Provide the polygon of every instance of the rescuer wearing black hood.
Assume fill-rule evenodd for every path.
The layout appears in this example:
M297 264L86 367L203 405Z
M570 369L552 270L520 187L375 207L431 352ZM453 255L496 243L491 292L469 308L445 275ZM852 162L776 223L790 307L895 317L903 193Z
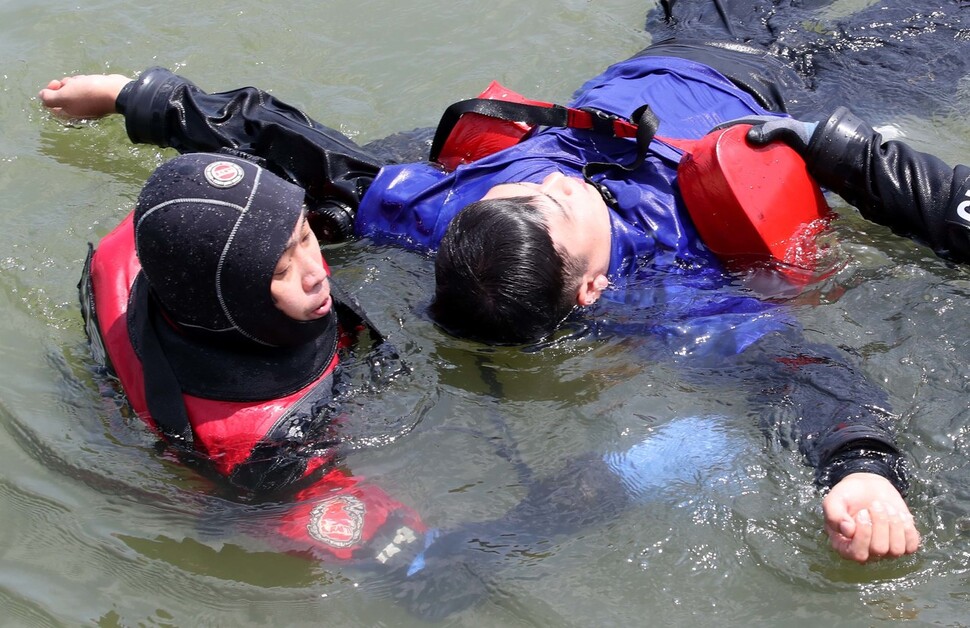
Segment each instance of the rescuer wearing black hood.
M284 488L291 507L270 537L281 547L344 560L373 561L381 551L417 540L425 529L418 515L371 484L361 482L336 466L338 437L333 428L334 381L342 351L366 330L372 341L366 350L383 358L397 357L349 298L337 296L316 237L308 223L304 191L249 160L223 154L195 153L180 156L160 166L146 182L133 213L91 251L80 286L87 331L98 354L118 376L130 406L174 448L181 458L243 492L265 498Z

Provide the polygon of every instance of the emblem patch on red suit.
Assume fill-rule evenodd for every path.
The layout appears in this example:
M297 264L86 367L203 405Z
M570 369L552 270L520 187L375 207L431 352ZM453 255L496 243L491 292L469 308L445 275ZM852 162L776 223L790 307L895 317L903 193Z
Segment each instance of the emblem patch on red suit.
M315 539L334 548L348 548L360 543L366 510L364 504L357 498L351 495L340 495L321 501L311 510L307 527L308 533Z

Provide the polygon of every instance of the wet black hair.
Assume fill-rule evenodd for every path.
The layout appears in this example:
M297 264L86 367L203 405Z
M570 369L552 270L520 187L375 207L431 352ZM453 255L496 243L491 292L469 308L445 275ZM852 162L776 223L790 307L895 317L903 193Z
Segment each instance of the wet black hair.
M550 334L576 305L576 295L582 275L583 263L555 247L536 196L522 196L509 198L481 200L470 204L459 212L449 226L440 244L435 263L436 290L430 313L435 322L453 335L495 344L513 344L536 341Z

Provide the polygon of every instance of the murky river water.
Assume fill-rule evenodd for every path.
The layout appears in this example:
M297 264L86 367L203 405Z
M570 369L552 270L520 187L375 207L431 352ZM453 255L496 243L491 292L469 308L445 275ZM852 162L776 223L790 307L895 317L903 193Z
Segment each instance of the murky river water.
M121 119L65 127L44 114L34 96L48 79L78 72L135 72L154 64L176 69L211 91L258 84L363 143L406 128L433 126L447 103L473 95L493 78L537 98L564 101L585 78L650 43L643 24L653 2L562 0L404 3L372 0L335 0L325 3L72 2L8 0L0 6L2 69L0 160L0 625L220 625L421 625L362 576L272 551L246 531L265 517L265 506L229 502L165 454L92 370L74 290L88 241L96 241L128 212L144 178L172 152L128 144ZM712 625L870 626L896 620L947 626L970 626L970 418L966 310L970 303L970 272L860 219L836 199L841 216L830 239L840 268L795 309L810 338L842 347L889 391L915 475L910 501L925 542L918 555L902 560L858 567L831 554L821 530L820 500L797 454L764 443L744 396L683 378L634 336L563 341L541 350L488 349L440 334L425 315L433 278L430 260L414 253L359 242L330 249L327 258L413 365L414 377L378 400L362 400L352 413L358 447L347 463L441 527L499 517L524 496L518 461L539 477L553 473L574 456L622 448L689 417L717 417L731 451L710 473L674 480L644 505L497 565L486 602L444 620L461 626ZM853 94L874 121L953 162L966 161L970 129L962 80L941 95L911 79L945 69L917 57L894 71L899 83L877 94ZM837 2L814 22L799 23L807 32L868 3ZM660 440L661 454L676 460L682 449ZM914 106L920 93L931 94L936 108Z

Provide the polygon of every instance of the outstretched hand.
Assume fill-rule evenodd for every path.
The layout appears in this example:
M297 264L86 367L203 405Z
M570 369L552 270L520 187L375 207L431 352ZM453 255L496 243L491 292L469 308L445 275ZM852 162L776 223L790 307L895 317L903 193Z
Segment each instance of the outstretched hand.
M833 548L844 558L863 563L876 559L887 557L894 558L913 553L919 548L920 537L909 509L899 492L887 479L873 473L855 473L847 476L834 486L823 501L825 528Z
M109 75L78 75L51 81L38 95L42 103L54 115L63 119L84 119L99 118L116 112L115 102L121 90L132 79L118 74Z

